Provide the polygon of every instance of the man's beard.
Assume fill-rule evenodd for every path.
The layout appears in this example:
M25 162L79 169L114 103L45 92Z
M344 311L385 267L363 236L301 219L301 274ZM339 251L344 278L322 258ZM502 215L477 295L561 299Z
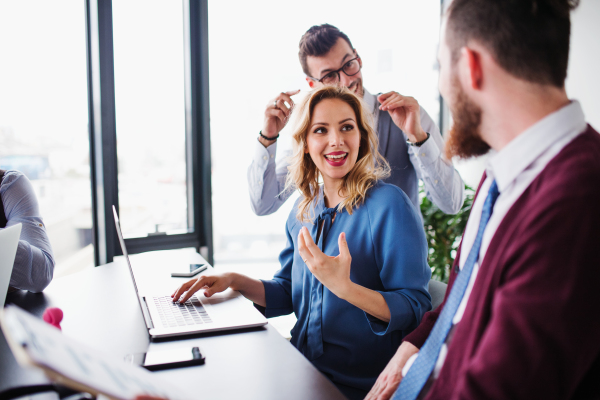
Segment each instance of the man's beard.
M457 157L465 159L486 154L489 150L490 146L482 140L480 131L482 111L480 107L470 100L460 85L456 74L452 79L453 92L457 95L453 106L449 105L453 118L453 125L449 132L449 136L445 144L445 154L448 159Z

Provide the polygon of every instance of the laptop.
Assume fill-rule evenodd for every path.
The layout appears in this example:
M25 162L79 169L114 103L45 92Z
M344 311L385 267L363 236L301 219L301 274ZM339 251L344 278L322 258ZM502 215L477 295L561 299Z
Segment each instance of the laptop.
M246 299L238 292L229 289L222 293L215 294L210 298L205 298L200 291L195 294L184 304L174 303L170 296L174 289L171 281L165 281L164 289L159 293L143 293L139 291L125 244L116 210L113 205L113 211L117 233L122 251L127 263L142 312L151 338L156 339L217 331L232 330L263 326L268 323L266 318Z
M22 224L20 223L0 230L0 305L1 303L0 309L4 307L14 263L19 242Z

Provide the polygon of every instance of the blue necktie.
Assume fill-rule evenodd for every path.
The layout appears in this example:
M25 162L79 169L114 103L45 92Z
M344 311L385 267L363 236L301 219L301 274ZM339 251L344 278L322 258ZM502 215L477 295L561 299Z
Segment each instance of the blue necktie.
M427 340L419 352L418 356L406 375L402 380L391 400L409 400L416 399L433 370L443 344L452 326L452 321L462 300L469 282L473 268L478 259L485 228L491 216L495 202L499 194L495 179L491 185L483 207L478 232L465 264L456 279L442 311Z
M305 355L309 360L313 360L319 357L323 354L322 321L323 285L313 274L310 277L312 283L311 287L310 302L310 309L307 321ZM332 225L332 216L336 213L336 208L330 208L324 210L316 220L317 231L322 220L323 223L322 229L317 243L319 248L324 252L324 241Z

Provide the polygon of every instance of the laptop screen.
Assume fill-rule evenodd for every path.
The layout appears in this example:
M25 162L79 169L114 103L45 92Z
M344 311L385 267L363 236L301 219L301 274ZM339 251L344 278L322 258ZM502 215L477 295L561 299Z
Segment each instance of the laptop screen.
M8 290L13 267L21 232L22 224L20 223L0 230L0 308L3 308Z
M125 258L126 259L131 276L138 299L138 302L140 302L140 306L144 312L144 310L139 298L137 285L135 279L134 275L124 240L120 226L119 220L115 206L112 206L116 229L122 251Z

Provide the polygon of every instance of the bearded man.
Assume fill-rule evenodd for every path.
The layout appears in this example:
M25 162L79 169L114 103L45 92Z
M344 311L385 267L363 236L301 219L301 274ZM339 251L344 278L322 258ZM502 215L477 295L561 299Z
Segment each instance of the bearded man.
M600 329L598 285L600 279L600 136L585 120L580 103L567 97L564 83L567 71L570 30L570 11L577 6L577 0L454 0L445 12L440 43L440 90L454 115L454 125L445 148L448 156L471 157L491 152L453 268L445 300L438 308L426 314L418 328L407 336L367 397L375 399L600 399Z

